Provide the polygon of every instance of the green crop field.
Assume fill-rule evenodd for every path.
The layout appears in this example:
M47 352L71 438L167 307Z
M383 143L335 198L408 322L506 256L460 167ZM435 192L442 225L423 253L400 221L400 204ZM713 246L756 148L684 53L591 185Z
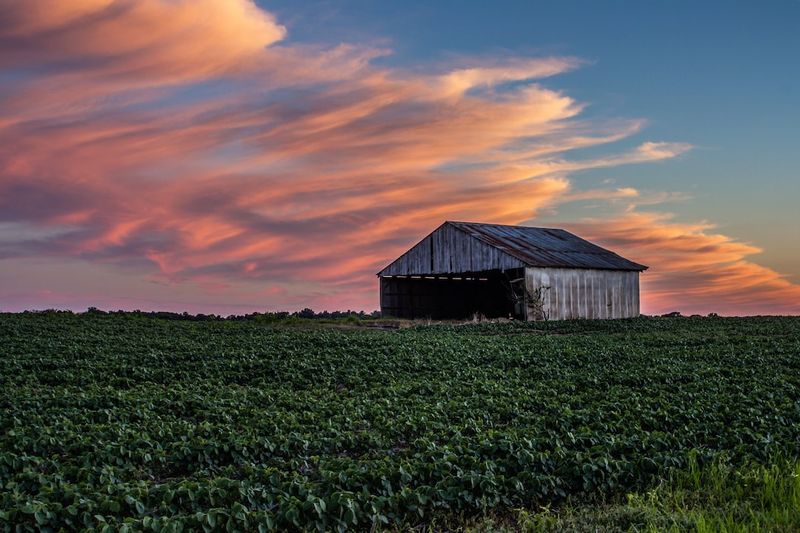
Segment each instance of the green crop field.
M796 460L800 451L800 318L677 318L520 324L432 325L383 332L355 325L282 324L263 321L166 320L129 315L51 313L0 314L0 526L7 531L32 530L281 530L451 529L662 529L731 530L737 527L792 531L800 529L800 487Z

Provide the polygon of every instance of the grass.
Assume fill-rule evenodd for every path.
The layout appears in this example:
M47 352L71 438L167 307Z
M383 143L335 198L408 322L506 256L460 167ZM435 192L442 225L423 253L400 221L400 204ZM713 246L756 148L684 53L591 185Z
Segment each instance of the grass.
M514 514L502 517L494 516L464 524L463 530L474 532L503 531L543 532L672 532L695 531L699 533L793 532L800 531L800 461L778 457L767 464L752 463L742 467L733 467L721 457L707 466L699 466L694 454L690 454L688 468L674 471L670 477L646 492L630 493L608 501L587 502L571 499L557 508L544 507L538 510L517 509ZM444 529L458 529L457 521L444 525Z

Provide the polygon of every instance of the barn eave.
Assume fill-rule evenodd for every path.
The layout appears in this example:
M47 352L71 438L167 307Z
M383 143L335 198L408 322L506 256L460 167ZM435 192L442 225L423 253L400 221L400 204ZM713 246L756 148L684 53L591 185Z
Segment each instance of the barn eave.
M562 268L604 270L645 271L647 266L631 261L611 251L594 244L562 229L446 221L380 271L376 276L397 275L420 275L425 274L440 275L461 273L469 270L449 268L436 261L433 250L420 250L420 246L433 242L434 236L445 231L454 230L480 243L475 249L490 261L471 271L496 269L501 270L517 268ZM403 271L400 267L405 260L407 264L411 255L430 253L431 268ZM489 253L486 247L495 251Z

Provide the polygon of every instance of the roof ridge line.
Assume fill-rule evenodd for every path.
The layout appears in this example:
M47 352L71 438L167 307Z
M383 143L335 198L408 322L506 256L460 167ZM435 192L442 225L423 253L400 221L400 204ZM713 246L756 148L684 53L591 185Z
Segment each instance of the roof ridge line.
M520 225L506 224L490 223L474 222L464 221L450 220L446 220L445 223L456 224L472 225L481 226L496 226L514 228L540 229L545 230L549 230L562 231L568 233L572 233L566 229L547 226L532 226Z

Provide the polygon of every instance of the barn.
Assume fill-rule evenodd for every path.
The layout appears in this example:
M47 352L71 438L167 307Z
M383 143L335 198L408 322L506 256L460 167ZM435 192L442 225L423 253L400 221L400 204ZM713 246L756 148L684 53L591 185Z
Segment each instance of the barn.
M648 268L561 229L446 221L421 241L379 272L382 316L403 318L461 319L479 315L486 317L512 317L523 320L602 319L637 317L640 313L639 274Z

